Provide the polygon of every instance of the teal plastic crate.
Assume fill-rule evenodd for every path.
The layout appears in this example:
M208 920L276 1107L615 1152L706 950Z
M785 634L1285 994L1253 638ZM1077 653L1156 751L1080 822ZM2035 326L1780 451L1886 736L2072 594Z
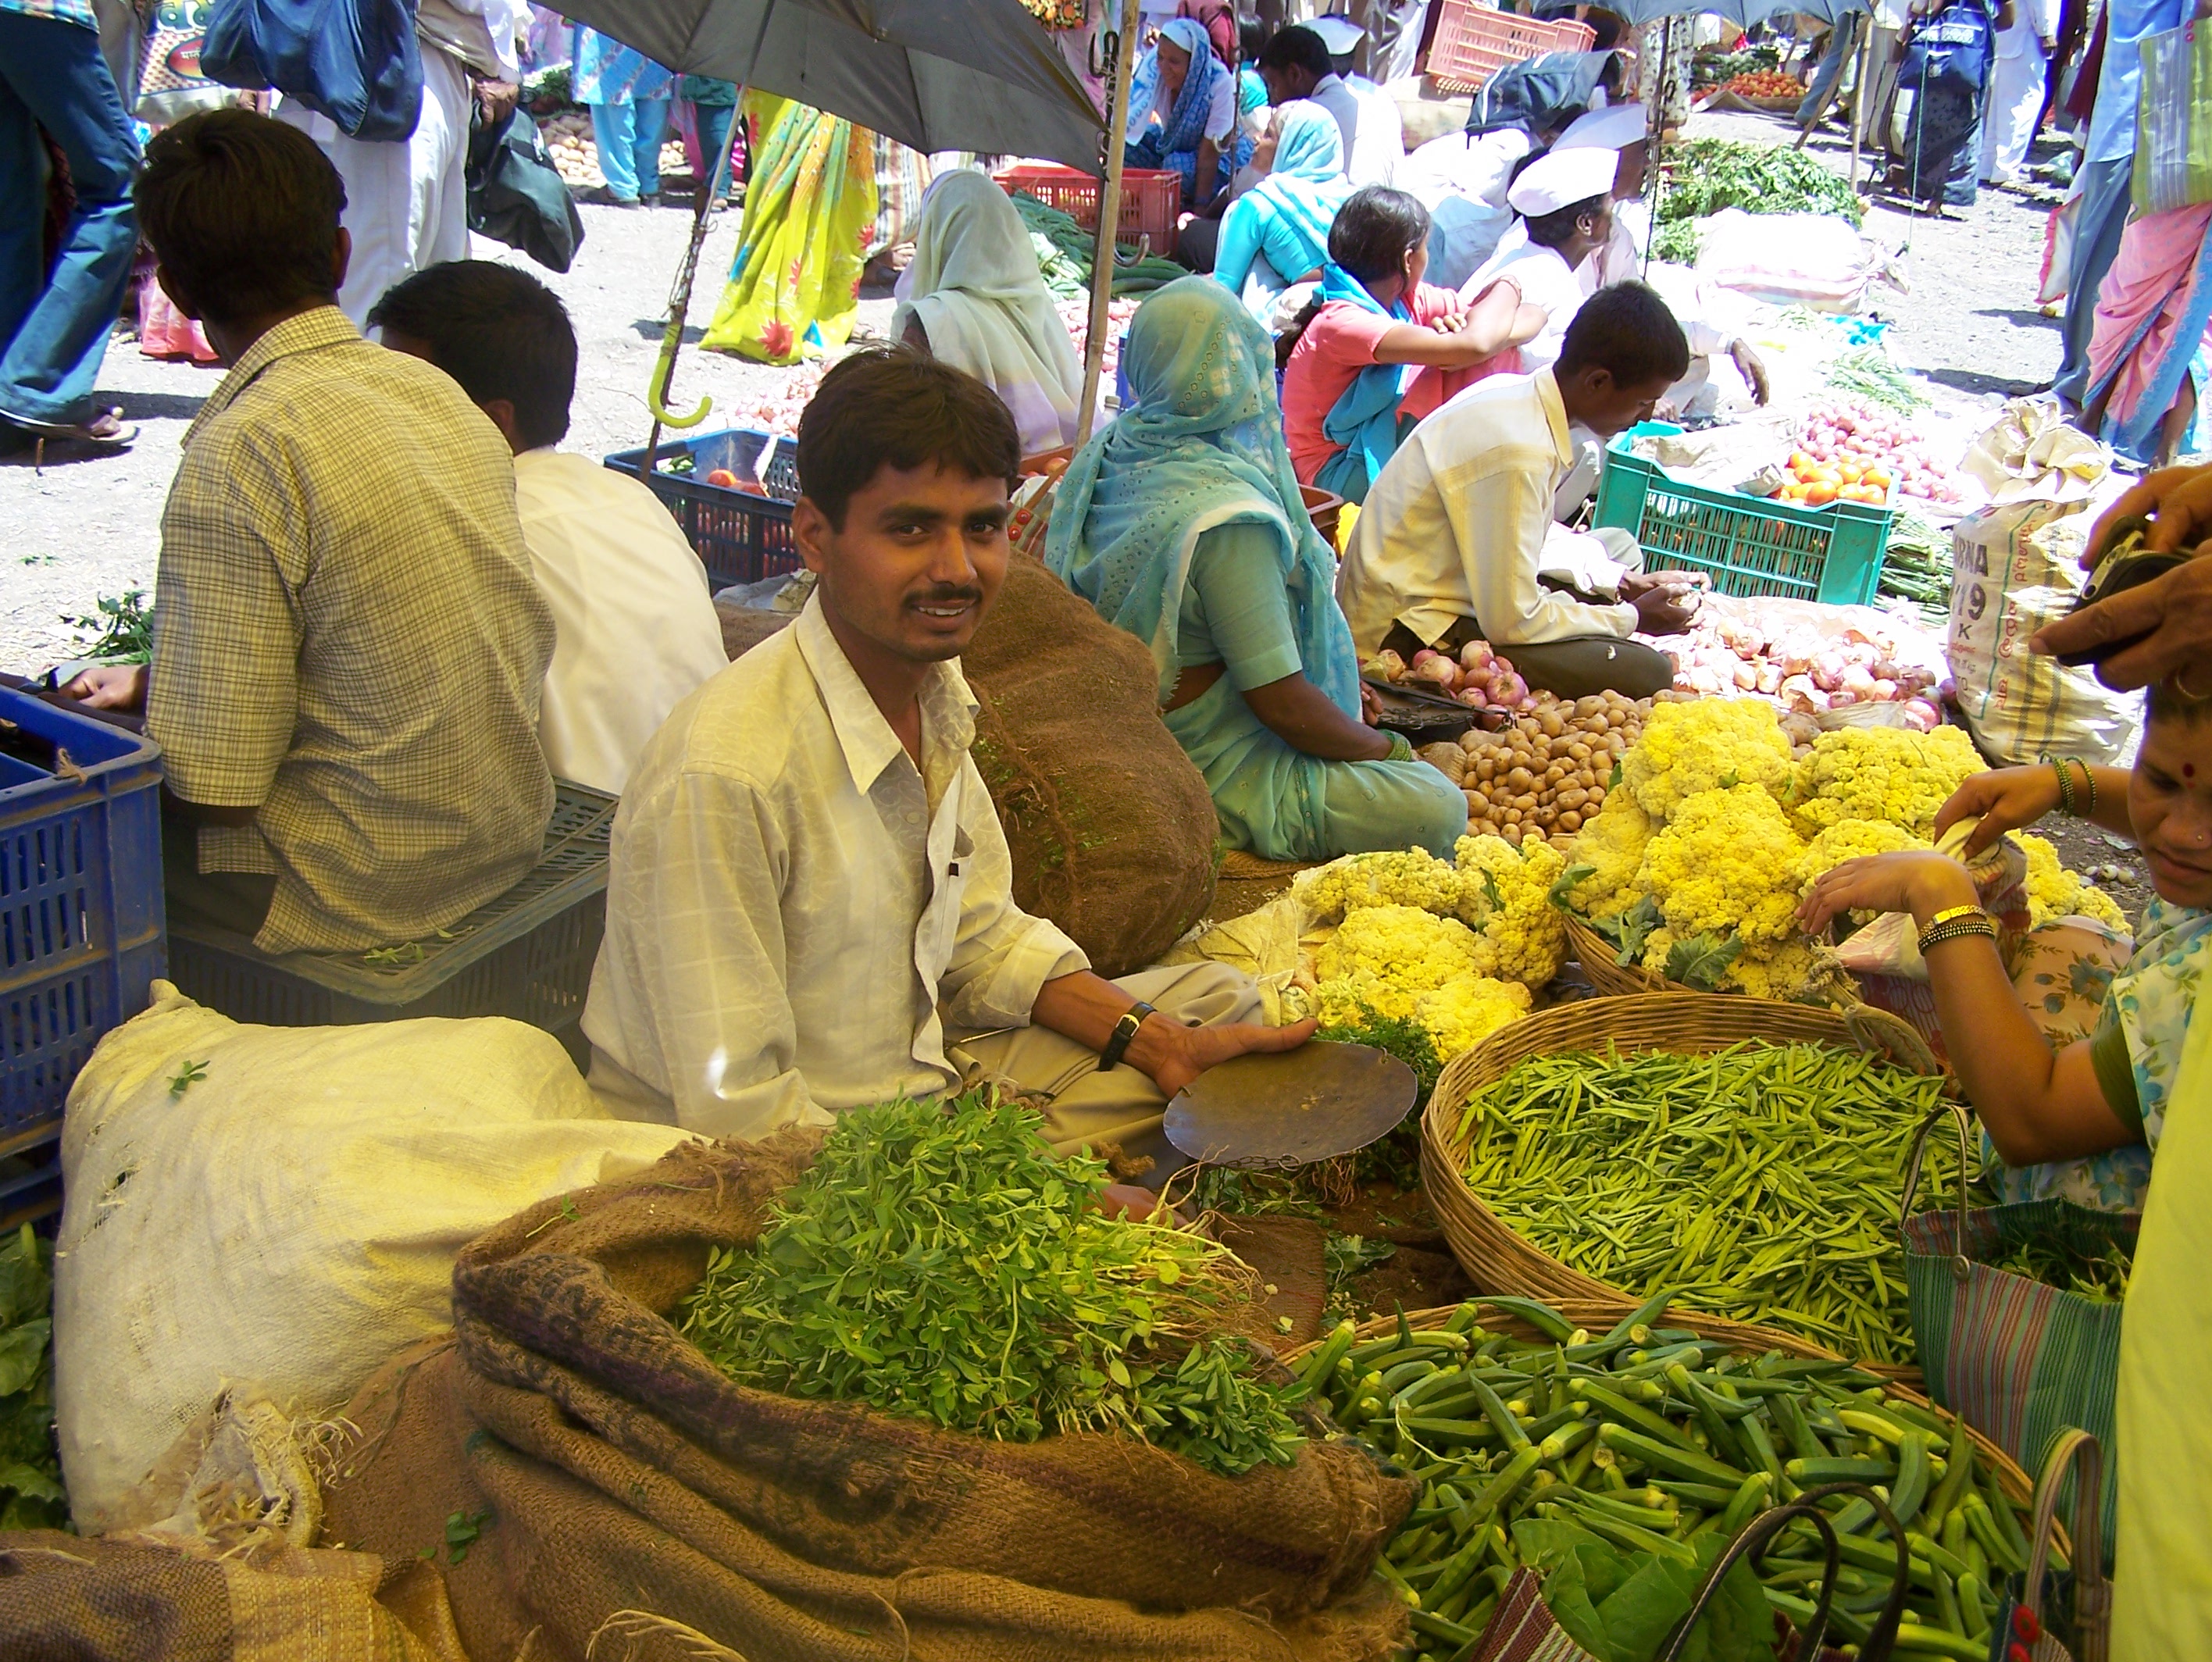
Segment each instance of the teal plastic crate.
M1718 593L1741 597L1784 597L1838 604L1870 604L1875 597L1893 513L1888 507L1843 501L1812 509L1675 481L1662 467L1632 452L1633 433L1616 437L1604 456L1594 524L1627 530L1638 538L1647 570L1680 569L1707 573Z

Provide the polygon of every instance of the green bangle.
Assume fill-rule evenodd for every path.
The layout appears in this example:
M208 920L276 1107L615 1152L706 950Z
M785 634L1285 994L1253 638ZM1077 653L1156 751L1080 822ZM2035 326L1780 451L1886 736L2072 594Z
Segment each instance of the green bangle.
M1409 740L1403 732L1393 730L1388 732L1389 748L1384 761L1397 762L1413 761L1417 759L1415 751Z
M2081 811L2083 817L2094 817L2097 805L2097 791L2093 770L2085 760L2075 756L2066 760L2081 768L2086 787L2086 804Z
M2044 759L2052 766L2057 778L2061 812L2069 816L2076 816L2076 810L2074 784L2064 760L2046 755Z

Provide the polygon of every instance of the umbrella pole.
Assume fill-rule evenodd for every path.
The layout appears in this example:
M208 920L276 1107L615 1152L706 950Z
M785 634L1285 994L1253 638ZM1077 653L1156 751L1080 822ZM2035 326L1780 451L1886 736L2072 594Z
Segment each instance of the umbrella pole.
M1106 130L1103 138L1105 172L1102 180L1082 394L1075 442L1079 447L1089 439L1095 417L1109 321L1109 303L1116 257L1115 243L1124 163L1122 107L1132 72L1140 17L1139 0L1122 0L1117 48L1106 87Z
M1869 84L1875 21L1869 13L1867 27L1860 43L1853 98L1850 172L1849 176L1854 193L1859 189L1858 171L1869 106L1873 90Z

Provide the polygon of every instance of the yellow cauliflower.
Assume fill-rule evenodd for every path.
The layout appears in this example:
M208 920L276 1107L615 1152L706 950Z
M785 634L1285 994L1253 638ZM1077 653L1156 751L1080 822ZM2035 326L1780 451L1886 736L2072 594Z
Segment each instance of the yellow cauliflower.
M1883 821L1924 838L1931 835L1936 810L1968 776L1984 770L1984 763L1963 730L1945 725L1926 734L1902 728L1850 728L1822 734L1814 743L1812 754L1797 770L1791 800L1799 831L1807 837L1848 820Z
M1639 896L1633 882L1653 830L1652 822L1629 790L1621 790L1610 793L1599 816L1586 822L1574 841L1569 857L1570 865L1592 867L1592 871L1569 891L1567 898L1579 913L1591 919L1609 917L1632 906Z
M1799 864L1797 875L1802 883L1809 884L1837 865L1850 859L1891 852L1929 850L1933 845L1908 830L1884 821L1850 819L1833 824L1814 836Z
M2115 901L2077 874L2065 868L2056 847L2045 839L2030 834L2014 833L2027 859L2027 886L2032 927L2065 916L2080 915L2095 919L2124 932L2132 932L2132 925Z
M1356 1022L1361 1004L1382 1015L1419 1021L1430 1032L1442 1056L1449 1058L1528 1011L1532 1002L1526 986L1496 979L1498 950L1491 942L1458 920L1404 905L1356 907L1317 955L1315 1012L1326 1022Z
M1778 790L1787 784L1794 764L1792 748L1781 729L1774 707L1762 700L1706 698L1688 702L1654 704L1638 743L1622 758L1622 780L1646 812L1661 820L1670 819L1686 798L1741 784Z
M1547 843L1531 837L1517 848L1497 836L1462 836L1455 847L1458 870L1468 890L1479 893L1489 908L1480 926L1484 937L1496 950L1494 976L1528 986L1541 986L1557 975L1565 957L1565 920L1550 901L1549 890L1566 867L1566 858Z
M1638 886L1659 902L1668 929L1677 937L1733 931L1747 944L1783 940L1793 934L1799 890L1796 872L1806 850L1773 796L1754 782L1728 788L1699 792L1686 798L1649 843L1638 876Z
M1419 848L1360 854L1335 861L1298 880L1298 894L1320 922L1333 921L1353 909L1388 906L1416 907L1443 916L1458 915L1467 888L1455 866Z
M1723 978L1721 986L1760 998L1784 1001L1838 1003L1851 991L1840 964L1829 949L1802 937L1747 948Z

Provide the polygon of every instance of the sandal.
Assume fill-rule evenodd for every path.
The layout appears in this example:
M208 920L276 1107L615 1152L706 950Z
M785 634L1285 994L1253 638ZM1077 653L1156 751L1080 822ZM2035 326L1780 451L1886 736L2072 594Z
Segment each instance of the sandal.
M115 449L125 448L135 443L141 431L137 426L125 427L121 421L121 409L117 406L82 423L49 422L0 412L0 420L38 439L69 440Z

